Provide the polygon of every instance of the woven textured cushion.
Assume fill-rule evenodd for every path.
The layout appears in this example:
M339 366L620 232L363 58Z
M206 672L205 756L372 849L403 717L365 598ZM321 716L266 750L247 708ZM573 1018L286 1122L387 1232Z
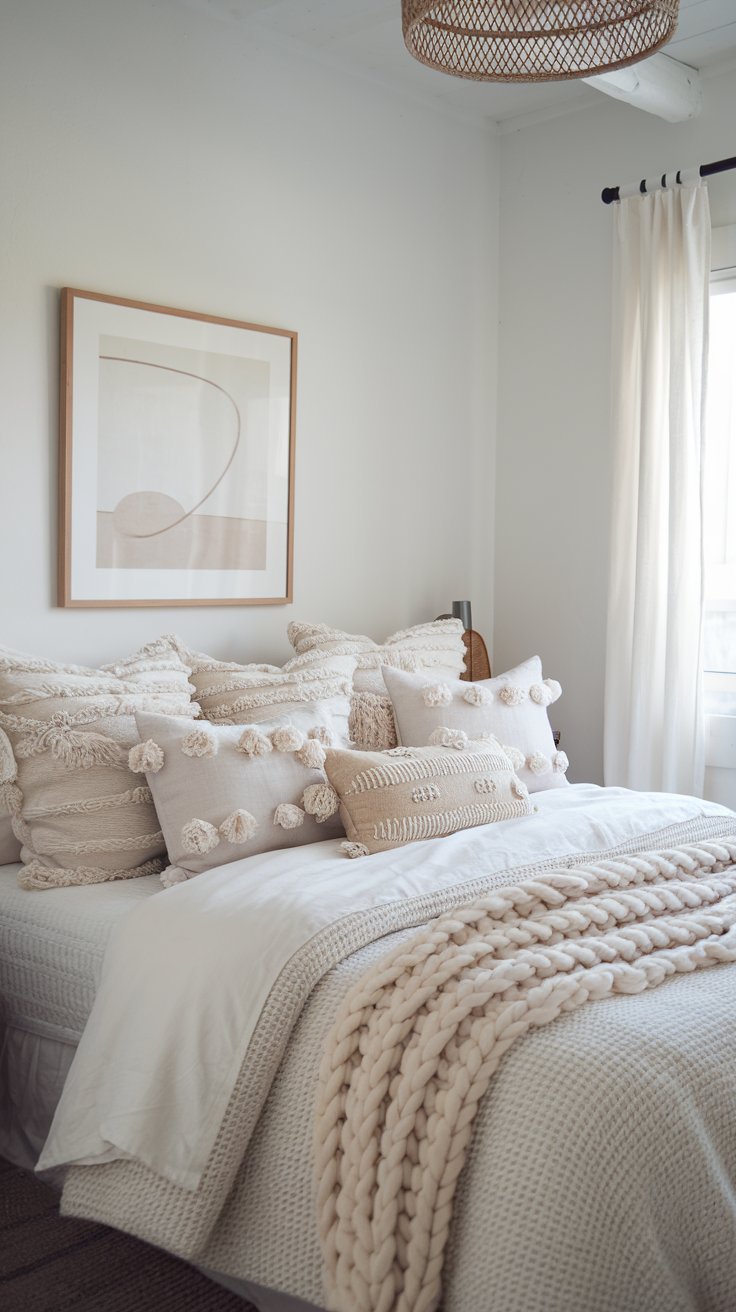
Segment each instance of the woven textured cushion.
M169 640L162 639L149 644L124 661L95 670L38 659L5 649L0 650L0 780L4 802L12 814L15 833L22 843L20 885L29 888L46 888L146 875L162 869L165 863L165 846L148 788L127 767L128 750L137 740L134 711L146 708L181 716L194 716L199 708L191 702L190 672Z
M350 720L350 735L359 750L389 749L397 743L391 704L381 674L382 664L408 671L429 671L442 678L456 679L465 669L465 651L462 622L455 618L420 624L395 633L380 644L366 636L347 633L323 624L290 623L287 632L290 641L299 655L326 656L350 654L356 657Z
M216 725L145 713L136 716L141 745L130 753L131 768L145 773L153 797L171 863L161 880L167 886L235 860L266 851L315 842L343 835L336 798L326 784L323 768L326 746L337 734L325 707L318 710L297 708L286 715L252 725Z
M531 807L527 788L514 774L511 763L498 744L490 741L477 750L427 747L413 748L401 746L386 752L374 753L328 749L325 768L327 776L340 801L340 812L348 840L344 850L351 857L387 850L414 841L449 835L458 830L529 814Z
M343 744L349 741L348 730L349 702L356 659L351 653L326 656L318 652L294 658L281 667L267 664L244 665L217 660L205 654L190 651L178 639L173 638L183 659L189 667L202 716L216 724L248 724L257 723L299 708L313 713L320 707L328 714L334 732Z
M400 743L407 745L450 742L458 733L472 740L492 735L502 744L519 776L533 792L566 785L565 772L569 764L565 753L557 751L547 715L547 706L561 695L560 686L555 680L543 680L541 660L535 655L511 670L494 678L471 683L410 674L387 667L383 667L383 677L392 702Z

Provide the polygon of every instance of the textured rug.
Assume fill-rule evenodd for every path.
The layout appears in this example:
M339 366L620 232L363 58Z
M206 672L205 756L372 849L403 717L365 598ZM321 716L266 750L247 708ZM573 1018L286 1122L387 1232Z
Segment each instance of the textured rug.
M110 1228L59 1216L58 1196L40 1181L0 1160L0 1307L3 1312L223 1312L255 1312L252 1306L216 1285L179 1260Z

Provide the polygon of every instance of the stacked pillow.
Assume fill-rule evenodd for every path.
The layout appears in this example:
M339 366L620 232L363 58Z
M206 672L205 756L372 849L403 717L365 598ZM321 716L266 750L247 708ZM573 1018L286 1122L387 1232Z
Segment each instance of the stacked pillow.
M382 665L405 671L431 673L439 679L457 679L465 667L465 648L462 623L458 618L430 622L399 631L380 644L363 635L350 634L323 624L290 623L287 630L289 640L300 656L324 660L349 655L356 658L350 714L350 735L359 750L387 750L396 744L396 732L392 709L381 674Z
M495 678L474 684L460 680L465 651L460 620L444 620L401 631L381 644L320 625L290 624L288 633L299 654L284 666L228 663L190 650L171 635L149 644L126 660L97 670L36 659L0 648L0 862L22 858L21 885L32 889L134 877L160 871L166 885L247 855L347 834L349 856L529 813L528 792L565 785L566 755L556 750L545 708L560 695L559 684L544 678L538 656ZM352 735L359 750L346 751Z
M384 666L383 675L391 700L400 743L411 746L431 744L459 747L490 735L499 741L521 779L531 792L567 785L565 774L569 764L566 754L556 749L547 714L547 707L559 698L562 689L556 681L543 678L541 660L535 656L502 675L478 682L466 682L412 674Z
M166 865L166 849L149 789L128 769L128 752L137 740L135 711L150 709L170 715L194 717L199 709L191 700L190 671L169 639L159 639L115 665L93 669L32 658L6 649L0 651L0 784L17 839L22 843L21 885L28 888L46 888L127 878L158 872Z

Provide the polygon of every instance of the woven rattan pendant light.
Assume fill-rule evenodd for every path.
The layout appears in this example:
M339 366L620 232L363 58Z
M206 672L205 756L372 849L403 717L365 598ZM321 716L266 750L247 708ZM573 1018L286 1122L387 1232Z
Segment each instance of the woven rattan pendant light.
M672 38L677 23L679 0L445 0L402 0L403 33L408 50L422 63L449 74L479 81L504 82L539 82L587 77L631 64L649 56Z

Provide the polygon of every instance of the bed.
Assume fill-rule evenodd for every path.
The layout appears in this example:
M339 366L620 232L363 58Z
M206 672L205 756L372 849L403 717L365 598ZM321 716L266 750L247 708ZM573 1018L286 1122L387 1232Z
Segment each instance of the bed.
M118 1226L181 1255L267 1312L297 1312L325 1306L322 1255L314 1216L313 1135L315 1089L326 1035L347 992L371 966L431 918L487 890L506 888L533 873L611 857L718 842L736 830L736 818L723 807L692 799L575 785L537 795L538 813L347 863L335 841L248 858L162 892L156 877L34 894L16 888L16 866L0 869L0 985L3 1031L0 1095L10 1114L2 1122L0 1152L14 1163L41 1166L57 1181L65 1177L64 1210ZM458 1189L443 1271L443 1312L703 1312L728 1312L736 1297L736 968L723 964L678 975L645 994L605 998L525 1035L509 1052L481 1103Z

